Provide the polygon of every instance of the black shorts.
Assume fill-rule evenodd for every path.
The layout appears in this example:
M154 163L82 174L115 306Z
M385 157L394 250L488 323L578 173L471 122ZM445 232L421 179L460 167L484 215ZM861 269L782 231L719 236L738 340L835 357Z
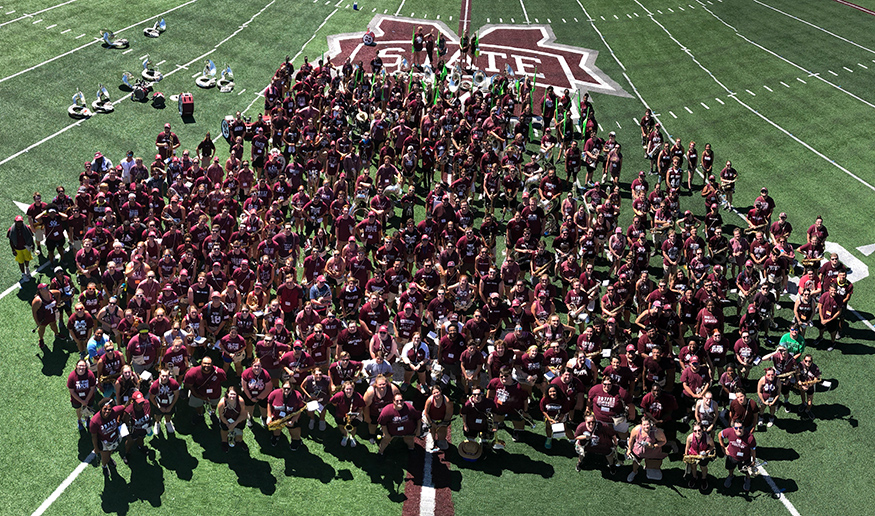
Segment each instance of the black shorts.
M841 323L841 317L838 317L827 323L822 324L824 330L828 333L833 333L838 331L840 327Z
M245 406L250 407L257 405L266 410L268 402L266 398L258 400L254 400L250 399L247 395L243 394L243 398Z
M159 409L155 404L152 404L152 408L151 413L156 420L162 417L175 415L176 410L176 405L173 406L168 412L164 412Z
M258 168L262 168L264 164L264 157L262 154L261 156L255 157L252 161L252 163L253 167Z
M220 421L219 423L220 427L221 430L225 431L229 431L229 427L224 423ZM243 425L235 428L235 429L239 429L241 432L245 429L245 425Z
M730 471L738 467L746 465L752 462L748 459L747 461L743 461L737 460L731 456L727 455L725 459L725 466L728 471Z

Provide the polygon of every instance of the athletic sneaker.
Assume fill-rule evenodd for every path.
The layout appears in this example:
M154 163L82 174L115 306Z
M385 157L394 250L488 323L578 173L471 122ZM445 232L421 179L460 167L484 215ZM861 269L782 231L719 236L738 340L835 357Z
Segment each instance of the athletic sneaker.
M773 417L769 419L766 425L766 426L770 428L771 427L774 425L775 418Z
M341 441L341 446L346 446L349 440L348 436L344 436Z
M731 485L734 478L734 476L733 474L729 474L724 482L724 486L725 488L729 488Z
M252 418L248 418L250 419L247 419L247 423L246 424L247 428L252 428L253 426Z
M608 467L610 475L613 476L617 474L618 468L616 464L613 464ZM581 462L578 462L578 467L580 467ZM577 470L580 471L580 469Z
M356 447L358 443L357 442L354 436L349 439L349 446L352 448Z
M166 430L168 434L174 434L175 430L174 426L171 421L166 421L165 426Z
M575 469L577 472L581 472L583 463L582 459L579 459L576 464ZM616 472L616 466L613 466L614 470L613 472Z
M784 402L783 405L783 409L785 413L790 413L791 409L791 407L789 403L788 402Z
M319 423L319 429L320 431L324 431L326 428L326 421L322 420Z
M518 430L514 430L512 433L512 440L515 442L519 442L521 438L520 433Z
M813 420L811 421L815 420L815 417L810 409L805 412L809 419Z
M743 488L745 492L749 492L751 487L751 479L750 477L746 477L744 481L744 483Z
M545 442L545 448L549 450L550 449L552 448L552 438L548 437Z
M43 339L39 339L39 340L38 344L39 348L43 350L46 349L46 345Z
M373 445L374 444L376 444L376 439L375 437L371 437L369 440L369 443Z
M153 434L156 435L160 434L160 424L159 422L155 422L153 426Z
M700 492L706 492L709 488L709 483L707 479L708 478L704 478L700 480L699 487Z
M298 440L292 439L289 446L291 451L296 451L300 448L301 440Z
M279 440L279 436L275 435L272 435L270 439L271 446L275 446L278 444Z
M832 345L830 345L827 349L828 352L830 352L834 350L834 346Z
M633 482L637 473L636 471L631 471L627 477L626 481L630 483Z
M447 450L449 446L448 441L444 440L438 440L436 443L437 448L441 450Z
M232 448L236 445L234 440L229 440L228 443L229 447Z
M310 419L308 424L308 428L311 430L313 430L315 425L315 421L314 419Z

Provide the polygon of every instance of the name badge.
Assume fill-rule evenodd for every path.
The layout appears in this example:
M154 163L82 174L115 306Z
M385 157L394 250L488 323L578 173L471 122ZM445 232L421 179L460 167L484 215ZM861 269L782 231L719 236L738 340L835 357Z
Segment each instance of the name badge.
M608 407L600 407L601 411L604 412L610 412L610 408Z
M736 456L737 455L739 457L743 457L744 455L744 453L742 452L737 452Z
M449 358L454 358L454 354L450 353L448 353L447 356Z
M213 391L213 389L206 389L206 393L209 394L211 394Z
M483 420L481 419L475 419L475 424L482 424L483 422Z

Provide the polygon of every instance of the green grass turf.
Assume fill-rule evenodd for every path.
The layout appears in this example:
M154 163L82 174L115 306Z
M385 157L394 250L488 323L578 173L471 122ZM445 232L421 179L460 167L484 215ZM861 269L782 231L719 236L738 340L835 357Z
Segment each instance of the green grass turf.
M733 101L633 2L583 3L640 92L673 136L714 144L718 162L729 158L741 172L736 204L748 205L764 181L795 227L794 242L817 214L824 215L832 237L870 266L875 263L852 249L875 241L871 225L871 191ZM253 459L225 458L214 433L190 432L183 410L178 441L152 440L156 460L118 469L139 487L113 483L105 494L100 470L88 467L49 510L49 514L161 512L175 514L202 512L201 500L239 500L239 507L287 508L301 514L329 511L339 499L354 513L400 513L402 464L375 465L363 448L340 451L334 430L328 430L328 443L306 441L309 452L259 452L263 434L246 432ZM193 148L208 130L216 136L222 116L249 105L284 55L295 55L334 8L334 4L279 1L208 57L234 67L238 88L231 94L197 90L190 76L202 68L202 59L167 78L158 88L166 94L193 90L196 100L195 123L182 125L172 104L161 112L146 104L122 103L114 114L94 117L0 167L0 220L9 221L18 212L11 200L29 202L32 190L40 189L46 198L58 183L72 190L80 164L100 149L117 161L127 148L149 157L154 136L169 119L186 147ZM873 402L857 393L868 385L872 332L856 321L837 352L814 351L818 363L837 388L817 397L819 421L800 424L795 416L780 414L777 426L760 436L760 456L770 461L768 470L802 514L821 512L827 502L834 511L860 515L869 509L867 463L859 457L874 436L867 423ZM33 295L33 285L0 301L0 336L8 351L0 365L0 419L7 428L0 450L5 463L0 479L12 495L0 499L0 513L16 514L32 512L88 453L90 445L78 442L63 383L73 364L67 350L56 349L44 360L38 359L27 302ZM458 514L518 513L536 507L611 507L655 513L783 513L760 480L751 499L717 490L709 496L664 486L653 488L602 479L601 471L574 472L567 445L543 453L542 425L521 444L510 444L506 456L468 465L449 452L455 471L450 484ZM664 26L745 103L871 183L872 150L860 140L871 109L738 38L732 31L694 4L696 9L655 16ZM0 84L0 108L20 123L0 126L0 161L74 122L63 112L77 86L91 99L98 80L115 94L122 70L139 73L138 57L148 52L165 74L214 48L269 2L222 3L222 17L201 0L166 16L169 31L156 40L142 37L142 24L119 35L131 39L134 51L124 55L96 44ZM868 53L752 2L715 2L707 7L745 36L871 102L867 70L854 68ZM184 2L142 1L134 12L115 11L105 2L64 6L44 14L39 25L23 19L0 30L0 43L19 50L0 59L0 79L84 44L103 27L118 30ZM525 3L530 20L550 18L559 42L600 50L597 65L630 93L634 91L575 1ZM864 14L833 2L793 2L773 0L765 2L871 48L875 45ZM625 146L624 182L646 165L637 148L640 100L595 94L593 99L604 131L615 129ZM318 57L328 34L363 30L374 9L396 13L398 2L362 3L362 13L340 8L301 54ZM525 19L518 1L474 3L472 29L491 22ZM458 25L459 3L407 1L400 15L441 17L454 31ZM873 304L868 278L858 284L852 304L869 320ZM12 263L0 268L0 285L9 285L19 277ZM53 4L31 2L0 22ZM683 197L684 207L702 213L700 198ZM240 511L221 501L210 506L217 514ZM662 2L641 2L654 12L673 6ZM784 325L791 314L785 303L778 320ZM665 478L676 480L678 463L673 462ZM740 222L734 215L723 213L727 226Z

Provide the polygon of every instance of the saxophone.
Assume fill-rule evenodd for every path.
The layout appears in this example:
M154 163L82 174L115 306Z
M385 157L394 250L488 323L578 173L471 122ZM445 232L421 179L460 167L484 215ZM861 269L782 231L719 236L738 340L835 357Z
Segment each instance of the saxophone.
M273 431L280 430L286 423L306 410L306 405L300 409L281 418L270 422L267 427L269 431Z
M347 412L344 421L344 429L347 434L350 434L355 428L355 420L359 414L355 412Z

